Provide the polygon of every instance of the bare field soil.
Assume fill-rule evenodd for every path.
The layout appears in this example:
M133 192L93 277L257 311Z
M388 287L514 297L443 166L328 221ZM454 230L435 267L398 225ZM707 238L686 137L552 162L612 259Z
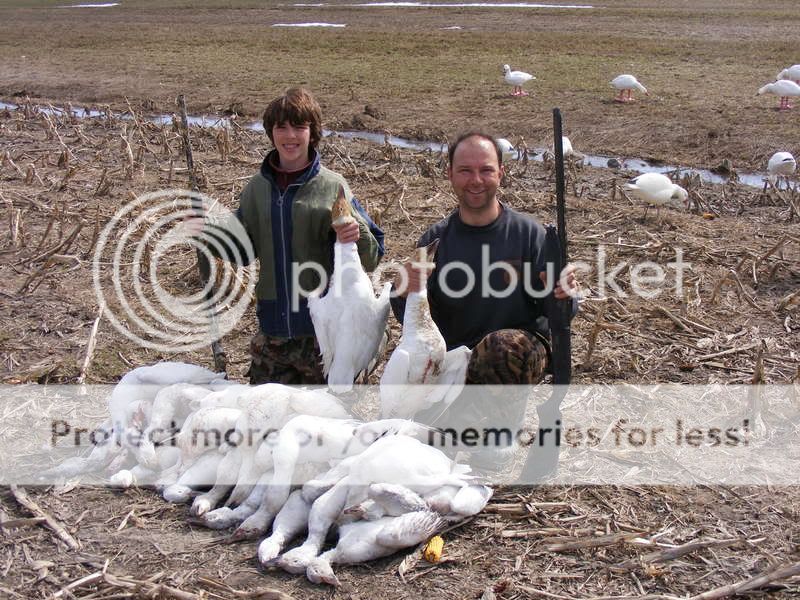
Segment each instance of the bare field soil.
M146 121L145 115L173 111L176 92L188 93L191 113L233 110L254 117L266 101L291 83L307 83L323 101L328 128L356 127L429 139L447 138L466 125L479 125L531 146L550 144L551 106L561 105L573 143L581 151L660 158L668 162L712 166L728 156L737 168L758 169L775 149L797 150L798 115L773 111L776 100L754 97L755 89L793 61L798 39L795 3L604 3L604 11L504 12L330 8L305 10L253 2L239 5L185 4L169 9L124 0L121 9L45 9L46 2L0 3L0 96L15 100L15 92L77 104L108 103L123 111L128 96L137 118L64 119L35 110L0 111L0 383L75 383L98 310L90 268L99 233L117 211L145 193L188 184L178 132ZM70 592L77 598L294 598L544 598L571 599L688 597L764 575L751 585L758 597L791 598L800 593L798 491L795 487L511 487L499 489L484 514L446 535L444 561L436 565L413 559L402 580L398 573L404 554L336 572L345 585L335 592L257 565L254 542L223 544L224 535L188 523L186 507L168 505L151 490L116 490L68 485L28 493L82 547L72 550L5 489L0 496L0 597L45 599L84 576L90 579ZM759 190L739 184L708 185L684 176L694 209L645 211L618 191L631 172L575 167L568 174L570 256L592 265L583 278L586 299L573 326L575 381L582 383L787 383L799 380L800 256L798 193ZM387 263L405 259L423 230L455 207L439 155L328 137L321 145L324 163L346 175L357 196L387 232ZM268 147L267 138L234 126L226 139L217 129L191 129L202 190L229 208ZM210 352L160 353L130 342L102 318L86 382L113 383L133 367L169 358L211 366ZM544 163L511 161L502 191L505 202L546 222L554 221L553 174ZM660 295L649 300L630 294L631 266L646 260L667 265L680 249L691 267L678 294L672 293L670 274ZM243 380L255 317L252 307L223 342L232 379ZM628 107L613 104L607 80L622 71L636 71L652 95ZM175 294L198 289L189 247L162 267ZM538 75L530 98L511 99L499 75L505 61ZM277 29L270 23L309 21L348 22L344 31ZM797 424L797 416L764 413L771 436ZM626 296L600 287L600 273L624 263L615 279ZM703 596L720 599L747 588L738 587ZM390 350L400 337L395 322Z

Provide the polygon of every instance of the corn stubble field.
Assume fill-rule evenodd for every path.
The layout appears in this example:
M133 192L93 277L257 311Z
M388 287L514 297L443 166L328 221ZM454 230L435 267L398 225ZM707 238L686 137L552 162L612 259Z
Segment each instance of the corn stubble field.
M92 290L91 261L99 232L117 210L142 194L188 183L179 134L171 124L153 124L147 116L175 112L175 94L186 93L191 113L236 112L241 122L256 118L267 101L291 84L307 84L323 103L327 128L384 131L419 139L444 140L466 126L479 126L532 148L551 144L551 107L560 105L571 141L582 152L656 159L685 166L714 167L725 159L740 171L759 171L777 149L799 153L800 112L774 110L778 99L755 97L755 90L798 59L798 20L794 2L608 2L593 10L365 9L334 5L307 9L259 2L188 2L166 9L157 2L125 2L111 9L55 9L56 2L0 2L0 97L22 108L0 112L0 193L2 197L0 351L3 383L74 383L81 376L88 340L99 309ZM7 489L2 492L0 590L7 598L49 597L71 583L105 570L70 593L81 598L162 597L363 598L600 598L725 597L751 589L778 599L798 593L798 491L792 487L638 487L611 484L603 486L502 487L482 515L445 536L444 561L434 565L400 555L337 572L344 585L335 591L316 588L303 579L259 567L253 543L219 544L223 536L187 523L185 507L166 504L150 490L115 491L70 485L28 491L38 510ZM667 264L679 247L692 266L680 295L665 292L653 300L600 294L597 266L583 277L586 299L573 328L575 380L581 383L797 383L800 253L798 193L738 184L710 185L676 173L693 201L693 210L647 212L619 189L632 172L570 167L567 197L571 258L591 263L602 245L608 265L649 260ZM321 148L325 163L346 175L358 197L387 232L387 262L406 258L420 232L454 208L441 155L328 137ZM192 128L193 148L203 191L230 208L269 145L265 136L234 126L228 131ZM170 358L211 366L210 351L167 355L135 345L101 319L86 382L111 384L132 367ZM540 161L511 161L502 192L504 201L547 222L554 220L552 171ZM243 380L255 319L252 309L223 341L233 378ZM636 74L652 94L626 107L614 104L608 81L622 71ZM192 251L174 255L162 273L175 293L196 290ZM501 77L503 62L537 75L528 98L510 98ZM105 116L82 121L39 110L67 104L100 107ZM773 434L798 425L798 405L765 418ZM342 30L271 28L272 22L347 22ZM63 529L60 536L32 517L45 513ZM5 435L21 435L24 425L9 419ZM629 269L616 279L629 292ZM400 337L396 322L390 349Z

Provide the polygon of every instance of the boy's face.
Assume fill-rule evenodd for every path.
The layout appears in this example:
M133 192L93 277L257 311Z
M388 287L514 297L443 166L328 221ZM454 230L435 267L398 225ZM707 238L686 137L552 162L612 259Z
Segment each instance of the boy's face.
M310 124L294 125L288 122L273 125L272 135L274 145L278 152L281 168L287 170L299 170L308 163L308 157L310 141Z

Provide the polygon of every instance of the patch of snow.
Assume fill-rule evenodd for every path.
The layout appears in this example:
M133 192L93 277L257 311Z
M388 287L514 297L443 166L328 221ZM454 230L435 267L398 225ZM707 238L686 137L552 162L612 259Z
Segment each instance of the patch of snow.
M310 23L277 23L272 25L272 27L322 27L343 28L347 25L345 24L328 23L316 22Z

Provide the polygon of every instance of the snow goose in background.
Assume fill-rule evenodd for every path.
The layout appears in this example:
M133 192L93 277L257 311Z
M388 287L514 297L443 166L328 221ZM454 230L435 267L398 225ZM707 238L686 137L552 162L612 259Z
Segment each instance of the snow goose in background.
M517 150L511 143L511 142L504 138L496 138L497 145L500 149L503 159L509 159L515 156L518 156L519 154Z
M777 186L781 178L785 178L788 183L788 178L796 171L796 161L792 154L788 152L777 152L769 159L767 167L769 181Z
M364 270L359 257L356 242L342 244L337 241L334 245L334 267L327 293L322 297L311 295L307 301L323 361L323 371L331 390L337 393L349 392L359 372L366 370L378 352L385 333L389 313L391 284L385 284L380 296L376 299L371 280ZM350 203L345 194L344 188L340 186L337 199L331 210L333 224L354 222Z
M522 89L522 86L529 81L537 79L534 76L528 73L520 71L512 71L509 65L505 64L503 67L504 75L504 79L507 84L512 85L514 89L510 96L526 96L530 95Z
M793 81L798 84L800 84L800 64L796 64L781 71L776 78L776 80L789 80Z
M656 173L645 173L630 180L625 184L624 189L632 194L637 198L645 202L648 206L653 205L657 206L657 211L664 205L679 208L685 207L688 200L688 194L686 190L673 182L665 175Z
M790 102L790 97L796 97L800 96L800 85L791 80L783 79L765 85L758 90L757 95L761 95L767 93L779 96L780 98L779 110L785 110L793 108Z
M633 101L632 94L633 90L637 90L649 96L647 89L637 80L635 76L628 74L623 74L616 77L610 82L611 86L620 91L619 94L615 97L615 101L624 103Z
M340 528L339 537L336 547L309 561L306 570L307 578L314 583L326 583L337 587L341 584L333 571L331 564L356 564L392 554L403 548L414 546L428 539L447 524L446 520L436 512L428 511L417 511L407 513L394 517L383 517L374 521L358 521L344 525Z

